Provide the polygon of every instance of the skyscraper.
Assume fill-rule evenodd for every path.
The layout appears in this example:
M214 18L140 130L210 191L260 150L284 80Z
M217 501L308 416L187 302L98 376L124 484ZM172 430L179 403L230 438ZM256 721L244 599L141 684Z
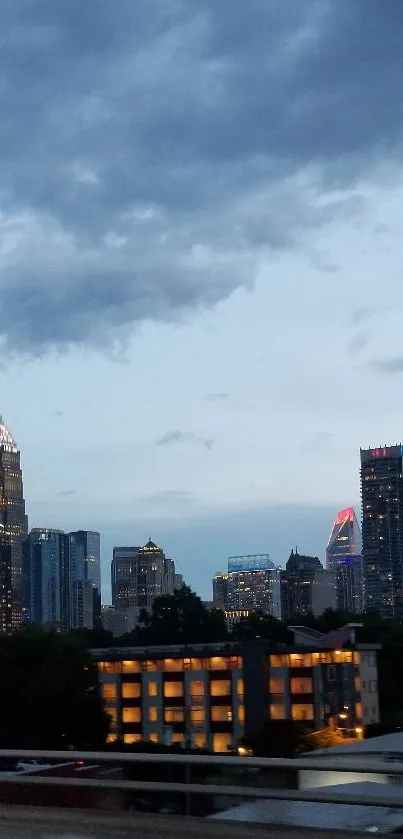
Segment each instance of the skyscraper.
M100 627L101 621L101 583L100 560L100 536L98 532L81 530L69 533L70 550L71 597L72 601L72 627L77 628L87 628Z
M362 544L360 530L353 507L348 507L338 512L332 528L326 550L326 565L327 569L334 572L336 576L337 605L339 609L349 612L359 614L363 609L363 589L362 558L361 554Z
M27 532L27 522L23 492L23 485L19 451L17 445L8 429L0 416L0 631L9 631L19 626L22 620L22 545Z
M280 570L275 567L268 554L253 554L255 555L236 556L230 557L228 561L228 572L217 572L213 579L213 606L238 617L240 613L246 613L260 611L281 619Z
M328 608L336 608L336 578L334 572L324 569L318 557L313 557L305 555L301 555L296 551L292 550L284 571L281 571L281 598L282 618L287 619L292 618L299 614L311 614L318 616Z
M365 611L377 611L383 616L403 615L403 445L398 445L360 450L361 470L362 526Z
M69 613L70 605L68 571L69 563L69 548L68 537L60 530L44 528L34 528L30 532L24 544L24 567L26 578L27 593L26 598L27 620L32 623L41 624L57 630L70 628L70 620Z
M174 561L166 557L164 551L150 539L143 547L114 547L111 569L112 595L112 603L117 611L122 610L130 610L131 620L135 625L140 609L150 610L155 599L163 594L172 594L179 582L183 582L181 576L176 574Z

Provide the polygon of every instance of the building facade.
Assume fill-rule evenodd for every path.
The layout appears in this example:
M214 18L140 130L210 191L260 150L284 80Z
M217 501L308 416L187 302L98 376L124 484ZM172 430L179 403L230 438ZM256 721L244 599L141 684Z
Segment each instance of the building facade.
M280 569L275 568L268 554L251 555L230 557L228 561L228 573L216 573L213 579L213 603L215 608L221 609L227 613L250 613L259 611L281 619Z
M28 601L27 606L27 621L32 623L41 624L54 629L69 628L68 610L69 604L68 578L69 557L68 552L68 540L63 531L59 530L43 528L33 528L24 543L24 572L27 576Z
M280 573L281 583L281 606L283 619L290 619L297 615L311 614L318 617L328 608L336 609L336 577L333 571L324 569L318 557L313 557L299 554L297 550L292 550L286 565L286 569Z
M364 604L363 575L362 564L362 545L361 534L354 508L350 507L338 512L333 525L326 550L326 568L336 574L336 584L337 608L350 613L360 614L363 610Z
M92 628L101 626L101 581L100 558L100 536L99 532L79 530L79 531L69 533L71 578L71 596L72 628Z
M143 547L114 547L111 569L112 603L116 612L123 611L131 617L129 630L134 628L141 610L150 611L156 598L163 595L170 595L183 584L183 577L176 572L174 561L166 557L164 551L150 539Z
M22 606L23 590L22 567L22 546L28 530L23 491L23 484L19 450L15 441L0 415L0 631L10 631L16 628L21 624L23 615Z
M256 640L245 644L235 643L165 647L105 649L91 651L98 667L101 691L111 720L110 740L122 740L128 744L146 741L197 747L220 753L236 750L241 737L259 733L268 719L276 720L289 719L301 721L315 729L332 722L336 727L347 729L350 734L363 726L363 687L360 675L361 657L370 655L375 696L377 692L376 650L365 646L365 652L358 646L348 649L292 647L274 650L267 641ZM376 721L376 704L368 721Z
M375 611L385 617L403 614L403 448L401 444L371 449L360 449L361 471L362 526L365 611Z

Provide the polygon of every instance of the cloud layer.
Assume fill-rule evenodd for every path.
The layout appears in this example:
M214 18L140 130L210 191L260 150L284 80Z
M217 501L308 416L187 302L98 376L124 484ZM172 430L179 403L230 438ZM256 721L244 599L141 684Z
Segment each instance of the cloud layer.
M403 121L403 107L397 81L403 72L403 6L395 0L310 0L232 1L230 16L226 5L212 0L121 0L117 8L107 0L44 0L7 0L0 11L3 40L1 53L0 200L0 338L4 353L41 354L50 348L89 344L104 347L125 339L137 323L147 319L173 319L192 308L215 303L238 287L251 285L264 250L295 247L303 228L324 223L333 214L346 208L319 200L327 190L346 186L385 154L400 156Z

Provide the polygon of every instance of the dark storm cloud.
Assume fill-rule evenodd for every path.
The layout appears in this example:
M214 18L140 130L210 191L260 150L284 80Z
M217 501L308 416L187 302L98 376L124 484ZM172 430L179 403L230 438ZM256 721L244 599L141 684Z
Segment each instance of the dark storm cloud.
M347 184L382 157L400 154L403 122L403 105L397 81L403 74L403 5L395 0L287 0L232 0L230 5L211 0L122 0L114 5L108 0L4 0L0 9L1 50L0 55L0 327L4 352L40 353L53 346L88 343L104 346L145 318L173 318L182 310L220 300L238 286L252 283L260 248L293 247L303 226L316 225L349 208L336 204L320 210L308 204L291 179L306 167L315 172L316 189Z
M210 438L205 438L192 432L176 430L168 432L156 441L156 445L161 446L180 444L191 444L202 445L208 450L212 449L214 442L214 440Z

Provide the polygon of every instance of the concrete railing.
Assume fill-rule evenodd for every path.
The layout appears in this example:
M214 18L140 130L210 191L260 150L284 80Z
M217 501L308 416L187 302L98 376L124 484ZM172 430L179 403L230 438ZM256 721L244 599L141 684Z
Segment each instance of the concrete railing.
M270 799L328 803L339 803L403 809L403 797L389 794L385 784L385 793L374 797L370 795L332 793L331 786L313 790L283 789L223 783L208 783L192 782L192 771L199 766L213 771L225 768L236 770L256 770L297 772L303 770L330 771L340 773L374 774L392 776L403 776L403 765L374 758L346 758L339 763L329 757L288 759L176 754L101 752L85 752L37 750L4 750L0 751L0 759L19 760L55 761L59 764L72 764L76 761L85 761L89 768L106 763L122 766L128 764L142 766L154 764L184 767L184 781L138 780L126 780L98 777L58 777L37 773L0 775L0 784L36 787L74 787L100 790L160 794L177 794L184 797L186 804L185 813L191 812L190 803L194 796L216 796L247 800Z

